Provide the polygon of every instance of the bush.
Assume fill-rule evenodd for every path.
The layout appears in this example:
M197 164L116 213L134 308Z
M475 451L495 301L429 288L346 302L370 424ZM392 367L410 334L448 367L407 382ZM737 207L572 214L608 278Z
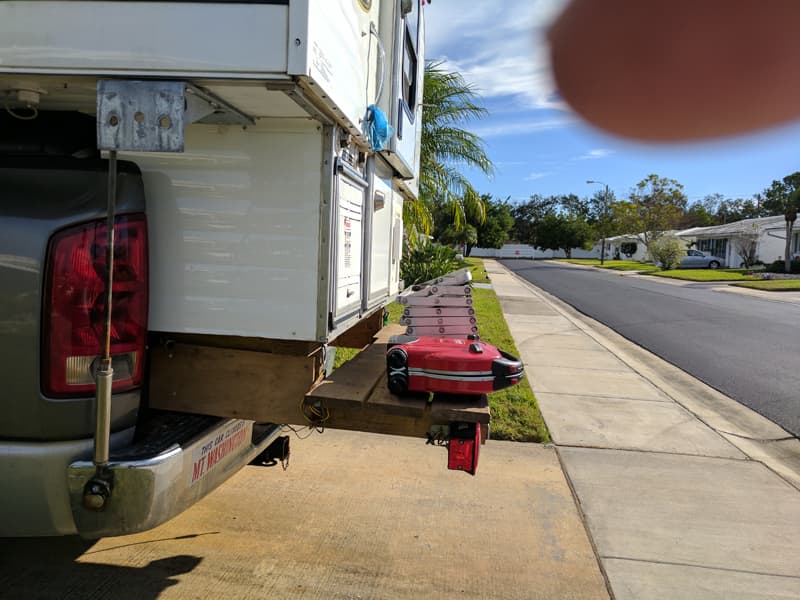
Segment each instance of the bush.
M663 237L656 240L650 244L650 253L655 263L665 270L675 269L680 263L682 258L686 253L685 245L679 239L672 237Z
M456 251L451 248L430 242L426 242L412 249L406 246L401 265L401 276L406 286L411 285L439 277L457 269Z
M764 270L771 273L785 273L785 260L777 260L767 266ZM800 274L800 260L792 260L790 267L790 273L795 274Z

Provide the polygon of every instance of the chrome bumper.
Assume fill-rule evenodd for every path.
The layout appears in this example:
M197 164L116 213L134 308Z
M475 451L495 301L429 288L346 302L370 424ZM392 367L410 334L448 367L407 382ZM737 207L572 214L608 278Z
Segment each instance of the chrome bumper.
M74 535L76 531L70 507L70 500L65 480L65 472L69 465L79 457L92 455L92 438L54 442L34 442L0 441L0 479L4 490L0 497L0 537L16 537ZM135 430L130 428L110 436L112 450L130 446Z
M205 496L250 462L278 436L281 427L273 426L253 443L253 422L233 419L224 421L183 446L176 445L157 455L147 459L115 462L112 457L109 467L113 475L113 491L105 509L97 513L83 507L84 484L96 473L91 461L74 461L68 468L68 483L73 516L78 533L86 539L130 534L150 529L172 518Z

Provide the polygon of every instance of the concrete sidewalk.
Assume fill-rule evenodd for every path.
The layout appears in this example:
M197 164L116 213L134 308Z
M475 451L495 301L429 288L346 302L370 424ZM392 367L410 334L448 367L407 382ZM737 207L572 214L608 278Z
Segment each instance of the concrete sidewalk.
M496 261L484 260L525 366L612 592L617 600L686 598L753 599L800 598L800 442L773 423L719 393L510 273Z

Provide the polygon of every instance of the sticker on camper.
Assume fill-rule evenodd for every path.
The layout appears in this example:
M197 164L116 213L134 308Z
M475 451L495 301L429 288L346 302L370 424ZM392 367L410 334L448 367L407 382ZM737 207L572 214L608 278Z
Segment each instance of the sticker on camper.
M312 64L317 73L326 81L330 82L332 78L332 65L322 49L315 41L312 48Z
M239 448L249 441L251 432L251 424L245 421L236 421L223 432L206 440L192 452L192 466L190 474L190 484L195 484L204 477L228 457L233 455Z
M352 261L352 224L350 218L344 217L344 266L347 270L351 267Z
M358 3L363 10L367 12L369 12L371 8L372 4L372 0L358 0Z

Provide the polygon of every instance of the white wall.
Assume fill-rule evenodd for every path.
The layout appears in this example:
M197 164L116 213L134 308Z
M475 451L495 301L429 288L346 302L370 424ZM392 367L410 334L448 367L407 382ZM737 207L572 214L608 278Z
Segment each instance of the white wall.
M762 230L759 236L756 255L757 259L768 265L777 260L784 260L785 240L767 234L767 230ZM738 254L736 249L737 237L728 237L726 262L729 268L739 268L742 263L742 259ZM769 231L776 235L783 235L783 229L773 229Z
M150 272L151 282L149 328L158 331L205 333L308 340L316 339L321 186L322 134L314 121L284 119L246 129L232 126L191 125L186 130L186 152L181 154L138 154L125 157L139 164L144 176L150 243Z
M526 244L505 244L501 249L473 247L470 256L478 257L501 258L547 259L558 258L563 258L567 257L564 251L543 250ZM590 250L576 248L572 250L572 258L600 258L600 248L599 245Z
M781 239L768 235L766 231L760 236L758 247L758 258L767 265L775 261L784 259L785 243L785 239ZM770 230L774 235L785 235L785 229ZM737 261L736 266L739 266Z
M649 256L646 247L643 242L637 240L633 241L629 241L614 241L612 244L612 249L610 255L606 258L613 258L616 253L621 247L623 243L637 243L637 251L629 258L620 252L620 260L631 260L645 262L649 260Z

